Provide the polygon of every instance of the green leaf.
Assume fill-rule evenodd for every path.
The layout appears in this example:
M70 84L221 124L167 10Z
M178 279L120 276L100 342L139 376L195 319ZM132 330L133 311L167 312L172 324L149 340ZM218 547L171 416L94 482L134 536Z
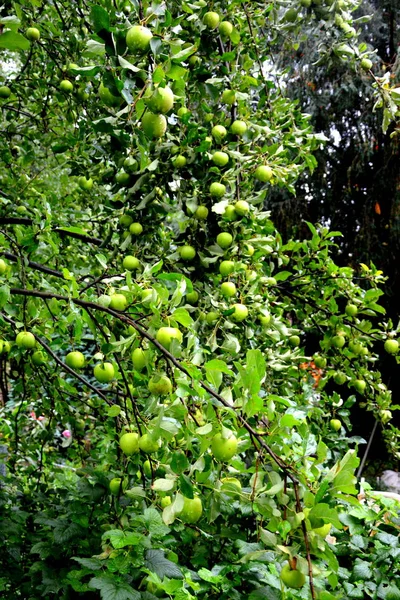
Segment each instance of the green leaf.
M0 287L0 308L3 308L10 298L10 289L7 285L3 285L1 286Z
M175 480L173 479L166 479L160 478L162 479L157 479L153 482L152 487L153 490L158 491L165 491L163 492L169 491L173 489L175 485Z
M311 522L321 520L325 523L331 523L335 528L341 529L342 527L337 511L329 507L329 504L321 503L314 506L311 510L309 514L309 518Z
M184 496L190 499L194 498L193 486L190 480L187 476L182 473L179 478L179 484L180 490Z
M89 582L89 587L100 591L101 600L140 600L140 593L132 588L130 585L115 576L105 575L92 578Z
M178 308L172 313L171 317L179 323L186 327L189 327L193 322L193 320L187 310L183 308Z
M160 579L166 577L174 579L183 579L182 573L178 566L174 563L166 558L165 558L163 550L153 549L147 551L145 555L145 567L152 572L157 574Z
M100 570L102 567L102 563L99 559L95 558L90 558L72 557L72 561L73 559L86 568L92 570L92 571L96 570Z
M112 405L107 408L107 415L110 417L117 417L121 412L121 407L118 405Z
M102 30L110 31L110 21L108 13L103 7L97 5L93 5L91 9L91 19L94 26L94 29L96 33L100 32Z
M22 35L16 32L12 31L7 31L0 36L0 47L11 51L20 50L28 50L30 46L30 42Z

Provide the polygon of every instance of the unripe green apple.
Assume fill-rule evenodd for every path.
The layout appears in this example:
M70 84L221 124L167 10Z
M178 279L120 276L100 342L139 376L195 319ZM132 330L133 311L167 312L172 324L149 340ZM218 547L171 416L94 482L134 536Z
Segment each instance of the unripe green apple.
M304 586L306 579L305 575L297 569L291 569L290 564L285 564L280 573L280 577L283 583L289 588L295 589L299 589Z
M323 369L326 367L327 362L326 358L320 355L316 354L313 357L314 362L316 366L317 367Z
M226 165L229 161L229 155L225 152L221 151L218 151L214 152L211 158L215 165L222 167Z
M68 367L75 369L80 369L84 367L85 363L85 358L83 354L81 352L77 351L72 351L67 354L65 358L65 362Z
M73 87L74 87L72 82L68 80L62 80L59 85L59 89L65 93L70 93L73 91Z
M227 133L227 131L225 127L221 125L217 125L212 128L212 129L211 133L215 140L219 143L226 137Z
M212 324L216 322L219 318L219 314L218 313L214 311L211 311L207 313L205 319L208 324Z
M137 348L135 349L134 349L131 355L133 366L136 371L142 371L145 367L147 363L146 354L143 350L142 348Z
M150 110L154 113L160 113L165 114L169 112L172 108L174 104L174 95L172 90L168 87L163 87L165 88L158 87L152 95L148 101L148 105Z
M236 322L241 322L247 318L248 316L248 308L244 305L240 303L233 304L234 312L231 316L231 319Z
M222 487L221 485L221 490L226 494L231 496L235 496L241 493L242 489L241 483L240 482L237 478L233 477L225 477L221 479Z
M336 335L332 337L331 342L333 347L340 349L344 346L346 341L343 335Z
M390 354L396 354L399 350L399 344L397 340L391 339L387 339L384 344L384 350Z
M353 386L356 390L358 393L363 394L365 391L366 387L366 383L364 380L360 379L357 379L352 382Z
M284 16L284 20L287 22L293 23L294 22L297 20L298 13L297 9L293 7L288 10L287 10Z
M233 240L233 238L231 234L227 232L222 232L217 236L216 240L218 245L223 249L227 249L232 244Z
M335 373L333 378L335 383L338 385L342 385L347 381L347 377L344 372L339 371Z
M3 85L5 86L0 86L0 98L6 99L10 97L11 93L11 89L7 86Z
M230 205L227 205L223 214L223 219L230 222L235 221L237 217L236 211L234 206L229 204Z
M139 167L138 161L132 156L127 156L129 157L126 157L123 163L123 167L128 171L131 173L133 173L137 171Z
M354 354L359 355L363 353L363 350L364 348L361 343L358 342L354 340L350 340L348 346L350 351Z
M171 345L172 340L175 339L181 344L183 340L182 332L178 328L172 327L161 327L157 332L156 339L161 345L167 349L169 349Z
M160 138L164 136L167 129L167 122L165 116L161 114L155 114L149 111L147 111L142 118L141 122L143 131L147 137L151 139Z
M138 269L140 266L140 262L136 257L129 255L128 255L124 258L123 263L123 267L128 270L131 271Z
M196 208L195 216L200 220L202 220L207 219L209 212L208 208L206 206L202 205L201 205Z
M271 316L272 315L263 313L258 316L260 322L262 326L267 327L270 323L271 320Z
M220 287L222 295L226 297L232 297L236 294L237 290L235 285L233 282L227 281L229 282L223 282Z
M240 200L235 203L234 208L236 213L241 216L244 216L248 214L250 210L250 207L247 201L243 200Z
M114 95L108 87L101 83L98 90L98 93L101 100L105 105L111 107L115 107L119 106L122 102L121 96Z
M219 25L219 34L224 38L228 37L232 34L233 30L233 24L228 21L222 21Z
M122 479L120 478L112 478L109 484L109 488L112 495L118 496L120 492L121 490L122 492Z
M0 275L4 275L7 269L7 263L2 259L0 259Z
M117 293L115 293L111 295L111 299L109 307L117 311L123 311L126 309L127 305L127 299L123 294Z
M199 295L197 291L193 290L192 292L186 293L186 301L190 304L196 304L199 298Z
M181 168L185 167L187 163L187 161L186 157L182 155L177 155L173 160L173 166L178 169Z
M42 351L38 350L33 353L31 358L32 362L35 366L40 366L46 364L47 360L47 357Z
M36 340L33 334L29 332L25 331L21 331L23 332L18 333L16 337L15 341L18 347L26 349L30 349L34 348L36 344Z
M126 185L129 183L130 179L130 174L125 171L124 169L120 169L117 173L115 177L115 180L117 184L122 185Z
M254 174L256 178L260 181L265 183L266 182L270 181L273 175L272 169L268 166L267 165L264 165L257 167Z
M345 311L346 315L351 317L355 317L357 315L358 311L358 310L357 306L351 303L350 303L346 305Z
M93 179L84 177L85 176L80 176L78 179L78 185L84 190L91 190L93 187Z
M129 51L133 53L140 54L147 52L150 48L150 42L153 36L151 30L146 27L140 25L136 25L128 30L126 37L126 43Z
M160 503L162 508L164 508L170 505L172 502L171 496L165 496L161 498Z
M196 251L194 247L190 245L183 245L179 250L179 254L182 260L187 261L191 261L196 255Z
M230 132L234 135L241 136L245 134L247 130L247 125L244 121L240 120L236 120L231 124L230 128Z
M230 275L234 271L235 267L235 263L233 261L225 260L226 261L222 261L219 267L219 271L221 275L226 276Z
M236 92L230 89L226 89L228 90L224 90L222 94L221 101L223 104L232 105L236 102Z
M337 432L338 431L341 429L342 425L341 421L338 419L331 419L330 422L330 427L332 430Z
M390 410L380 410L379 412L379 416L382 423L385 424L389 422L392 418L392 414Z
M99 364L95 366L93 371L95 379L101 383L108 383L113 380L115 376L115 372L114 368L112 364L108 362L104 362Z
M297 335L293 335L289 337L289 344L294 347L296 347L300 345L300 337Z
M25 34L26 38L30 41L38 41L40 38L40 30L34 27L31 27L27 29Z
M361 68L367 71L371 70L373 64L371 60L365 57L365 58L362 59L360 64Z
M189 109L186 107L183 106L179 108L177 112L178 117L182 117L189 113Z
M220 18L218 13L211 11L204 14L203 21L204 25L210 29L215 29L219 26Z
M209 190L211 195L212 196L216 198L222 198L226 192L226 186L223 184L217 182L213 182L210 186Z
M212 453L216 460L225 462L230 460L237 452L238 441L235 435L231 435L228 439L223 438L221 433L217 433L212 439L211 444L211 449Z
M156 440L152 438L150 434L146 433L139 438L139 449L148 454L154 453L158 451L161 445L161 443L159 439ZM148 476L151 476L151 468L150 470L150 475L145 474Z
M134 454L139 452L139 437L138 433L134 432L130 432L122 435L119 441L119 445L122 451L125 455L130 456Z
M203 511L201 497L196 496L192 499L184 497L184 503L182 511L178 515L183 522L192 524L197 522L200 518Z
M132 222L129 228L130 233L135 236L141 235L141 234L143 231L143 225L142 227L141 223L135 222L133 224Z

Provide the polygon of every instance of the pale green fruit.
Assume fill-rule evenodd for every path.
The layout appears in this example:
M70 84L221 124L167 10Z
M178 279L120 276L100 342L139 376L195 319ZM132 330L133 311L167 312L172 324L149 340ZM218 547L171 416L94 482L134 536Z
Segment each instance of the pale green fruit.
M161 114L155 114L147 111L142 118L141 122L143 131L147 137L151 139L160 138L164 136L167 129L167 122L165 116Z
M70 93L72 92L74 87L72 82L68 80L62 80L59 85L59 89L65 93Z
M161 113L165 114L169 112L172 108L174 104L174 95L172 91L169 87L163 87L165 88L158 87L152 95L148 101L148 105L150 109L153 113Z
M94 368L93 372L95 379L101 383L108 383L113 380L115 376L115 372L114 368L112 364L108 362L98 364Z
M129 255L124 258L123 263L123 267L128 270L131 271L138 269L140 266L140 262L136 257Z
M203 511L201 498L195 497L191 499L184 497L184 505L182 510L178 515L183 522L192 524L197 522L200 518Z
M183 340L182 332L178 328L172 327L161 327L157 332L156 339L161 345L167 349L169 349L171 345L173 339L176 339L181 344Z
M126 39L126 43L128 48L130 52L140 54L147 52L150 48L150 42L153 36L151 30L146 27L139 25L135 25L127 31Z
M130 432L131 433L126 433L121 436L119 442L120 447L122 451L125 455L130 456L134 454L139 452L139 437L138 433Z
M247 130L247 125L244 121L240 120L236 120L231 124L230 128L230 132L234 135L241 136L245 134Z
M221 101L223 104L232 105L236 102L236 93L232 90L224 90L223 95L222 93Z
M207 219L209 212L208 208L206 206L202 205L199 205L196 210L195 215L199 220L203 220Z
M211 158L215 165L222 167L226 165L229 161L229 155L226 153L222 151L216 151L212 156L212 158Z
M223 184L217 182L213 182L210 186L209 190L211 195L212 196L218 198L222 198L226 192L226 186Z
M282 569L280 576L283 583L288 587L294 589L299 589L304 586L306 579L305 575L296 569L292 570L289 564L286 564Z
M191 261L196 255L196 251L194 247L189 245L184 245L179 249L179 253L182 260L187 261Z
M231 316L232 320L236 322L241 322L247 318L248 316L248 308L244 305L240 303L238 303L233 305L234 311L234 312Z
M226 136L227 135L227 131L225 127L221 125L217 125L212 128L211 134L217 142L221 142Z
M241 216L244 216L248 214L250 210L250 207L247 201L243 200L240 200L235 203L234 208L236 213Z
M9 98L11 94L11 89L7 86L0 86L0 98L5 99Z
M116 293L111 295L111 300L109 306L110 308L115 310L118 311L122 311L126 309L127 305L127 299L124 295L119 293Z
M0 259L0 275L4 275L7 269L7 265L5 261L2 259Z
M151 393L157 395L166 395L172 392L172 383L170 379L166 376L157 374L150 379L148 384L148 388Z
M36 344L36 340L33 334L29 332L23 331L19 333L18 333L16 337L15 341L18 347L25 349L30 349L34 348Z
M230 275L234 271L235 267L235 263L233 261L225 260L227 261L222 261L219 267L219 271L221 275L226 276Z
M229 37L231 34L233 30L233 25L228 21L222 21L219 25L219 32L222 37Z
M189 304L196 304L199 298L199 295L197 291L193 290L193 291L186 294L186 299Z
M217 433L213 438L211 442L211 449L212 453L216 460L223 461L228 461L237 453L238 439L233 435L226 439L223 438L221 433Z
M139 449L148 454L154 453L158 451L160 447L160 441L159 439L155 440L152 438L150 434L146 433L147 434L142 435L139 440ZM150 475L148 476L151 476L151 471L150 469Z
M146 354L141 348L136 348L132 353L131 357L134 369L140 372L144 369L147 363Z
M387 339L384 344L384 350L390 354L396 354L399 350L399 344L397 340L391 339Z
M25 33L26 38L30 41L38 41L40 38L40 30L34 27L31 27L27 29Z
M272 169L269 166L263 165L258 167L257 168L254 174L256 178L260 181L265 183L266 182L270 181L273 175Z
M228 298L232 297L236 294L237 290L235 284L232 282L227 281L229 282L223 282L221 285L221 291L222 295Z
M203 21L204 25L210 29L215 29L219 26L220 18L218 13L211 11L204 14Z
M217 243L222 249L226 249L230 246L232 245L233 239L232 235L226 232L221 232L217 237L216 239Z
M371 70L373 64L371 60L367 58L363 58L360 64L361 68L367 71Z
M77 369L83 368L85 364L85 358L83 354L81 352L77 351L73 351L69 353L68 353L65 358L65 362L70 368Z
M135 236L141 235L141 234L143 231L143 225L142 227L141 223L135 222L133 224L132 222L129 228L130 233Z

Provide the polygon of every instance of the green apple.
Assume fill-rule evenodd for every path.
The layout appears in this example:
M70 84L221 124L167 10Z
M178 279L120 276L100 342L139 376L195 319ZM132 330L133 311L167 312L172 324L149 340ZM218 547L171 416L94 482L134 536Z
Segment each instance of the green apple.
M183 340L182 332L178 328L172 327L161 327L157 332L156 339L164 348L169 349L171 345L172 340L175 339L181 344Z
M210 186L209 190L211 195L212 196L216 198L222 198L226 192L226 187L225 185L218 182L213 182Z
M196 251L194 247L189 245L183 245L179 250L179 254L182 260L187 261L191 261L196 255Z
M130 432L122 435L119 441L119 445L122 451L125 455L130 456L134 454L139 452L139 434L135 432Z
M316 366L317 367L323 369L326 367L327 362L326 358L320 355L316 354L314 354L313 359Z
M178 117L182 117L189 113L190 112L188 108L183 106L179 108L177 112Z
M165 114L169 112L172 108L174 104L174 95L172 90L168 87L163 87L165 88L158 87L152 95L148 101L148 105L150 109L153 113L160 113Z
M334 382L338 385L342 385L347 381L347 377L344 372L338 371L334 374L333 380L334 378Z
M230 460L237 452L238 441L235 435L231 435L228 439L223 438L221 433L217 433L212 439L211 444L211 450L213 455L216 460L225 462Z
M128 171L133 174L135 172L139 169L139 165L137 160L132 156L127 156L129 157L126 157L123 163L123 167Z
M363 69L367 71L371 70L373 64L371 60L365 57L361 60L360 67Z
M226 38L230 36L232 34L233 30L233 25L228 21L222 21L219 25L219 33L222 37Z
M345 312L347 316L354 317L357 315L358 311L357 305L350 303L346 305Z
M240 494L242 490L242 487L240 482L237 478L233 477L225 477L221 479L221 483L222 483L221 489L225 494L233 496Z
M93 372L95 379L101 383L108 383L113 380L115 376L115 372L114 368L112 364L108 362L98 364L94 368Z
M164 508L170 505L172 502L171 496L165 496L161 498L160 503L162 508Z
M87 178L83 176L80 176L78 179L78 185L84 190L91 190L93 187L93 179L91 178Z
M296 347L300 345L300 337L297 335L293 335L289 337L289 343L292 347Z
M32 355L31 359L33 364L36 366L40 366L46 364L47 360L47 356L41 351L35 351Z
M164 136L167 129L167 122L165 116L161 114L155 114L149 111L147 111L142 118L141 122L143 131L147 137L151 139L160 138Z
M236 92L230 89L226 89L228 90L224 90L222 94L221 101L223 104L232 105L236 102Z
M244 121L240 120L236 120L231 124L230 129L231 134L239 136L241 136L245 134L247 130L247 125Z
M144 26L139 25L135 25L128 30L126 37L126 43L129 51L133 53L140 54L147 52L150 48L150 42L153 36L151 30Z
M396 354L399 350L399 344L397 340L391 339L387 339L384 344L384 348L387 353L392 354ZM1 274L1 270L0 268L0 272Z
M189 304L193 305L196 304L199 298L199 295L197 291L193 290L192 292L186 293L186 300Z
M213 11L210 11L205 13L203 17L203 22L206 27L210 29L215 29L219 26L220 20L219 14Z
M68 367L75 369L79 369L84 367L85 363L85 358L83 354L81 352L77 351L72 351L67 354L65 358L65 362Z
M208 324L212 324L216 322L219 318L219 313L218 313L214 311L211 311L206 314L206 318L205 319Z
M236 322L241 322L245 320L248 316L248 308L244 305L240 303L233 304L234 312L231 316L231 319Z
M327 523L317 528L313 528L312 531L317 534L324 538L330 533L332 526L332 524L331 523Z
M196 210L195 212L195 216L200 220L203 220L207 219L209 212L208 208L207 207L203 205L199 205Z
M224 276L227 276L234 272L235 268L235 264L233 261L227 260L223 260L225 261L222 261L219 267L219 273Z
M161 443L159 439L156 440L152 438L150 434L146 433L139 438L139 449L148 454L154 453L158 451L161 445ZM151 476L151 468L149 476Z
M344 336L339 334L332 337L331 342L332 346L336 348L340 349L344 346L346 341Z
M211 159L214 163L216 165L220 167L222 167L226 165L229 161L229 156L226 152L220 151L215 151L212 156Z
M148 459L144 461L143 466L143 470L146 477L151 478L152 476L152 471L150 459L149 461ZM141 439L145 436L141 436L143 437L139 439ZM157 448L156 452L158 450L158 446ZM140 449L140 445L139 443L139 447Z
M228 298L232 297L237 294L237 290L235 285L233 282L227 281L229 282L223 282L220 287L222 295Z
M290 564L285 564L280 573L280 577L283 583L289 588L295 589L299 589L304 586L306 579L305 575L297 569L291 569Z
M358 355L362 354L364 348L362 344L354 340L350 340L348 345L349 349L353 354Z
M128 255L124 258L123 263L123 267L128 270L131 271L138 269L140 266L140 262L136 257L129 255Z
M330 422L330 427L332 430L337 432L338 431L341 429L342 425L341 421L338 419L331 419Z
M109 488L112 495L118 496L122 490L122 479L120 478L112 478L109 484Z
M123 99L119 96L114 95L108 87L101 83L98 90L98 93L101 100L106 106L112 107L116 107L121 104Z
M119 293L115 293L111 295L111 300L109 306L110 308L115 310L118 311L123 311L126 309L127 305L127 299L124 294Z
M128 184L130 180L130 174L125 171L124 169L120 169L117 173L115 177L115 179L116 183L123 186Z
M135 236L141 235L143 231L143 226L140 224L142 223L134 222L133 224L132 222L129 228L130 233Z
M31 27L27 29L25 33L25 37L30 41L38 41L40 38L40 30L34 27Z
M270 323L271 319L271 315L268 313L264 313L266 312L259 314L258 318L262 326L267 327Z
M150 378L148 385L148 388L151 393L157 395L168 395L172 390L172 383L168 376L162 375L157 374Z
M74 87L72 82L68 80L62 80L59 85L59 89L63 92L66 93L70 93L72 92Z
M15 341L18 347L26 349L30 349L34 348L36 344L36 340L33 334L29 332L24 331L17 334Z
M137 348L135 349L134 349L131 355L133 366L135 370L141 372L145 367L147 363L147 361L146 354L142 348Z
M389 422L392 418L392 412L389 410L384 410L384 409L379 411L379 416L382 423L385 424Z
M211 133L215 140L219 143L226 137L227 133L227 131L225 127L221 125L217 125L212 128L212 129Z
M196 496L192 499L184 497L184 504L182 510L178 515L181 520L186 523L194 524L199 520L201 516L203 511L201 497Z
M0 259L0 275L4 275L7 269L7 263L2 259Z
M365 381L361 379L357 379L352 382L353 387L355 388L358 393L363 394L364 394L366 388L366 384L367 385Z
M250 210L250 207L247 201L243 200L240 200L235 203L234 208L236 213L240 216L244 216L248 214Z
M11 93L11 89L7 86L0 86L0 98L6 99L10 97Z
M216 239L217 243L222 249L226 249L231 246L232 242L233 242L233 238L231 234L226 232L221 232L217 237Z
M292 7L287 10L284 16L284 20L287 22L293 23L297 20L298 12L296 8Z
M186 157L182 155L177 155L173 160L173 166L177 169L179 169L185 167L187 163L187 161Z
M264 165L257 167L254 174L256 178L260 181L265 183L266 182L270 181L273 175L272 169L268 166L267 165Z

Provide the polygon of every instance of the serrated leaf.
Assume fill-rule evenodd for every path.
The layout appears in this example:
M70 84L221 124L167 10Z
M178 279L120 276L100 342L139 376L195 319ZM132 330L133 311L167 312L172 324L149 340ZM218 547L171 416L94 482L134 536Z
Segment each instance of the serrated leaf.
M102 567L102 563L99 559L95 558L91 558L71 557L73 558L71 559L76 561L83 566L94 571L95 570L100 570Z
M101 600L140 600L140 593L132 588L128 583L119 580L116 576L104 575L103 576L95 577L90 580L88 585L89 587L100 591Z
M22 35L16 32L12 31L7 31L0 36L0 47L11 51L20 50L28 50L30 46L30 42Z
M166 558L165 558L163 550L153 549L147 551L145 555L145 565L147 569L156 574L157 574L160 579L166 577L174 579L183 579L182 573L178 566L174 563Z

